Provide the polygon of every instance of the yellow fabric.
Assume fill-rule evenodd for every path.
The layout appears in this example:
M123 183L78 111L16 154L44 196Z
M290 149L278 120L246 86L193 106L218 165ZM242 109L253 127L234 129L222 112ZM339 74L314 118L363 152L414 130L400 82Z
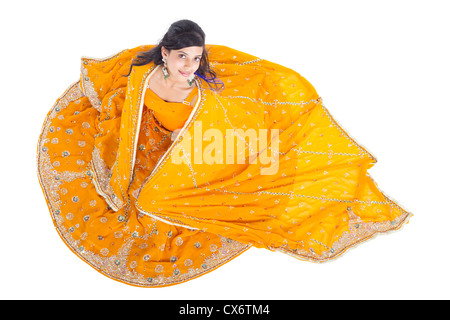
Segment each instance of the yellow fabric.
M321 262L338 256L352 246L379 233L399 228L411 215L379 190L366 171L376 162L375 158L347 134L332 117L311 84L295 71L230 48L215 45L208 47L210 61L226 88L220 93L209 90L208 85L200 80L197 101L191 112L179 106L159 110L157 122L150 108L171 106L146 90L148 81L155 69L153 65L135 67L128 78L120 76L127 72L133 57L140 51L149 50L150 45L123 51L106 59L82 59L82 73L80 81L74 84L58 99L45 120L38 146L38 174L56 229L72 251L100 272L118 281L137 286L166 286L189 280L215 269L253 246L284 252L300 259ZM169 129L183 127L176 140L171 142Z
M168 102L163 100L155 93L151 90L147 88L144 98L144 102L145 106L152 110L153 110L155 118L166 128L171 131L181 128L184 124L192 111L192 105L184 103L176 102ZM189 95L185 100L188 103L192 100L197 93L197 89L196 88L191 91Z

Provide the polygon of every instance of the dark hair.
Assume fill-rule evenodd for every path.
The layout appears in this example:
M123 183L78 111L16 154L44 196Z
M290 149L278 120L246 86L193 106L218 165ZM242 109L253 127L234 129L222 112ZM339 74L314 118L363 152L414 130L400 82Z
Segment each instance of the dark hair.
M211 88L216 89L223 88L223 82L217 79L216 73L212 69L209 64L208 54L205 47L205 34L198 24L189 20L181 20L171 24L167 32L157 46L147 51L141 52L134 58L130 67L128 74L123 76L129 76L134 65L135 66L140 66L148 64L152 62L156 65L163 65L162 59L161 48L164 47L169 50L178 50L186 47L197 46L203 47L203 52L199 67L195 74L207 82Z

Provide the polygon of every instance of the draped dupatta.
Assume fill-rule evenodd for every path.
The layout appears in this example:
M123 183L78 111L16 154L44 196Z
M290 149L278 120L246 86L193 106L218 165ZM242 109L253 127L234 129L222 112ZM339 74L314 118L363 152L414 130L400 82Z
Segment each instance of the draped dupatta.
M155 169L142 189L136 205L140 211L168 222L217 234L258 247L282 251L302 259L324 261L337 256L353 245L376 234L400 227L410 215L380 191L367 171L376 161L374 157L346 133L330 114L309 82L293 70L226 47L214 46L210 48L210 58L226 86L224 91L218 94L205 90L200 107L188 122L162 163ZM246 160L240 162L238 153Z
M125 206L129 201L128 189L132 178L136 154L138 133L140 128L143 105L143 94L151 73L154 68L153 64L133 68L128 78L124 78L121 74L126 74L130 66L131 57L139 51L149 50L152 46L145 46L122 52L111 59L95 63L89 63L88 59L83 59L82 76L85 91L90 98L92 106L98 106L98 111L102 113L108 113L107 109L112 107L103 105L103 109L100 101L109 101L103 97L98 97L97 92L102 91L113 99L117 99L115 106L118 113L112 118L108 115L104 116L102 121L110 130L96 141L91 166L93 174L93 180L97 190L104 198L113 210L117 211ZM104 85L106 76L113 81L108 87ZM109 154L116 154L113 160ZM114 122L110 126L109 122Z
M311 84L293 70L226 47L209 46L210 60L226 87L219 94L199 85L200 95L194 110L177 138L160 160L141 189L135 206L143 213L168 223L209 232L259 247L283 251L301 258L320 261L326 260L343 252L352 245L379 233L398 228L409 214L380 191L366 171L377 161L370 153L352 139L332 117ZM120 209L129 199L127 191L132 178L145 89L154 65L134 67L128 80L121 118L117 156L110 174L110 192L101 188L101 183L97 183L100 191L115 210Z

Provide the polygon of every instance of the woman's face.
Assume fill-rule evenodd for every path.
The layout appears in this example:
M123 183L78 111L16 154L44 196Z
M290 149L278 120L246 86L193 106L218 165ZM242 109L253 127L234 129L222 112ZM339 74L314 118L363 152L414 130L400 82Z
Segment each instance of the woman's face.
M203 47L199 46L193 46L175 50L168 50L162 47L162 56L166 61L167 67L169 74L171 80L176 81L186 81L193 76L194 73L198 70L202 56L203 52Z

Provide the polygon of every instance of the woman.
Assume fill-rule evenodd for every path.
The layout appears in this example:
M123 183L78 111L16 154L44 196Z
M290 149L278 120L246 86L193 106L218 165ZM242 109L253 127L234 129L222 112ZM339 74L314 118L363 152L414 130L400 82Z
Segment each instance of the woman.
M81 80L70 87L55 104L45 120L38 146L38 173L56 228L64 241L74 253L106 276L131 285L148 287L172 285L192 279L215 269L253 246L284 252L300 259L321 262L337 257L352 246L379 233L399 228L411 215L380 192L366 171L377 161L372 155L354 141L334 120L309 82L290 69L223 46L205 46L205 34L193 21L183 20L173 23L158 46L145 46L123 51L104 60L82 58Z

